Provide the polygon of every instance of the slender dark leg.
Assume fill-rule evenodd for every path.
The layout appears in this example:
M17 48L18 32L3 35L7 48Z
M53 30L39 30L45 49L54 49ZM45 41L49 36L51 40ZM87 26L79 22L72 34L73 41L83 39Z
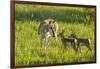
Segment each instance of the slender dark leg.
M87 54L89 50L92 51L91 47L90 49L90 44L88 44L86 45L88 49L86 53Z

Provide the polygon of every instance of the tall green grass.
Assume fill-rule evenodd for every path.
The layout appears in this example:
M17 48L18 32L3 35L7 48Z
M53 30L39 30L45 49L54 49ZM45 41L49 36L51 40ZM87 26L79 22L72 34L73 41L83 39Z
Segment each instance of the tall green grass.
M16 65L37 64L46 64L63 63L81 62L88 61L93 61L95 60L94 51L94 28L93 21L94 9L92 8L82 8L76 7L76 8L71 7L67 7L53 6L55 7L50 6L46 6L38 5L39 6L34 5L20 4L16 4L15 9L16 14L15 17L15 59ZM61 39L62 38L58 37L58 44L56 47L55 42L53 37L50 37L49 42L49 46L45 51L45 49L41 47L40 42L40 37L37 30L38 30L38 26L41 21L48 18L52 18L56 20L59 26L59 30L58 32L59 34L62 30L63 29L65 30L65 34L64 34L66 38L72 33L74 32L77 36L79 38L90 38L92 43L91 42L91 47L92 51L88 51L87 55L86 53L88 49L85 47L84 46L80 48L82 53L81 54L79 50L77 54L73 50L70 45L67 50L66 48L64 52L64 47L61 41ZM84 23L85 21L85 25Z
M40 21L45 19L52 18L58 21L69 22L79 22L80 23L85 22L89 23L93 21L94 12L93 14L94 10L93 8L88 8L74 7L67 7L55 6L51 7L53 6L47 6L37 5L39 6L33 5L29 5L25 4L27 5L19 4L21 5L17 4L15 5L18 6L14 8L16 8L15 11L16 9L15 13L18 14L16 16L16 20L21 20L19 21L26 20L36 20Z

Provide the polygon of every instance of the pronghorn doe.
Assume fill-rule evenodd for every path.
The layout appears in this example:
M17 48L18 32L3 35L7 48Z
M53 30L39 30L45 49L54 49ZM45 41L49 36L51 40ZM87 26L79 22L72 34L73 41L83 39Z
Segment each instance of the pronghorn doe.
M48 42L48 38L51 36L55 38L56 46L57 44L57 37L58 25L56 21L52 19L48 20L50 21L46 20L48 21L44 20L45 21L41 22L38 28L38 32L40 35L41 43L41 47L43 45L46 49L49 45Z
M67 46L68 48L69 43L70 44L72 48L73 48L76 53L76 50L77 52L76 47L77 40L72 38L65 38L63 29L62 31L59 35L61 36L61 40L64 46L64 50Z
M86 46L91 52L91 46L90 48L91 40L90 39L84 38L77 38L75 34L73 32L69 37L69 38L73 38L77 40L77 50L78 50L80 46Z

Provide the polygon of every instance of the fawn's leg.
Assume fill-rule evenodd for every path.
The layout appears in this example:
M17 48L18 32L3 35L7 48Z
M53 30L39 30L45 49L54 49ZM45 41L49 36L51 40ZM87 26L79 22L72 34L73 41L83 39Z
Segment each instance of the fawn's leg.
M88 49L86 53L87 54L89 50L92 51L91 47L90 49L90 44L87 44L86 46Z
M79 49L79 53L81 53L82 54L80 45L77 46L77 52Z
M64 46L63 52L65 52L67 50L68 46L67 42L63 44Z
M76 54L77 52L77 43L76 45L75 41L71 43L72 47L75 52Z
M89 43L87 46L87 47L91 52L92 49L90 47Z

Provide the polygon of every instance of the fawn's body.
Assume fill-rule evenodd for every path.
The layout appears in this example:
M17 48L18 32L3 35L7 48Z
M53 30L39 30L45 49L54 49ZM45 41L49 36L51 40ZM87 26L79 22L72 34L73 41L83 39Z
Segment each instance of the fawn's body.
M77 40L77 49L81 46L85 46L90 50L91 50L90 43L91 45L91 40L87 38L77 38L75 34L71 34L69 37L69 38L73 38Z
M62 43L63 43L65 49L69 44L70 44L76 53L76 48L77 40L72 38L65 38L64 33L63 31L62 33L60 33Z
M77 38L77 45L79 49L79 46L85 46L90 50L91 50L90 45L91 44L90 39L81 38Z

